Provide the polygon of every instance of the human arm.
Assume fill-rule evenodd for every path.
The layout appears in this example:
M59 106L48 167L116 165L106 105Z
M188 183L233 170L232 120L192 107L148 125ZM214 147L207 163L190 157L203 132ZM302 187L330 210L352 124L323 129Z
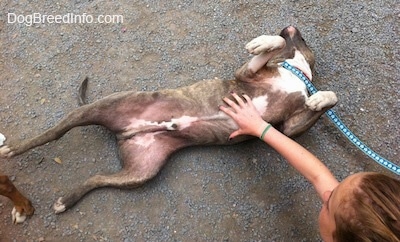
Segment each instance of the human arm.
M263 137L263 141L267 143L279 153L314 186L317 192L322 199L324 192L333 190L338 184L338 182L326 166L315 156L303 147L274 128L272 126ZM231 116L234 121L238 124L239 128L230 135L230 139L240 135L253 135L259 138L266 127L269 124L263 120L251 101L251 100L247 95L243 95L244 100L236 94L231 95L236 99L237 103L225 97L224 100L232 109L222 106L221 105L220 110Z

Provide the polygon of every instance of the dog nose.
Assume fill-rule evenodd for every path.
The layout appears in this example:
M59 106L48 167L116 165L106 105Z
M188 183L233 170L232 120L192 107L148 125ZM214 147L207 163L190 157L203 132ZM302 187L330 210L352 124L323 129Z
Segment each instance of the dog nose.
M293 37L295 34L297 30L296 28L292 26L288 26L287 29L288 32L291 37Z

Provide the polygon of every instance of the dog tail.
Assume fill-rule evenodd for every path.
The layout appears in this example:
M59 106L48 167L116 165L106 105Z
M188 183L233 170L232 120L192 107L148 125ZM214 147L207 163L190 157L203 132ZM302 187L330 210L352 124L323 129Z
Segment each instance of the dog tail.
M87 88L88 82L88 77L86 77L82 82L80 85L78 92L78 102L79 106L82 106L87 104L86 95Z

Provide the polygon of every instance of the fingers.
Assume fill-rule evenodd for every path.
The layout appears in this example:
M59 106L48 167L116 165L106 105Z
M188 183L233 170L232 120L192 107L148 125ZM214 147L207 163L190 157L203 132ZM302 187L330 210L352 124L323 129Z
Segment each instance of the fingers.
M235 130L237 131L232 132L229 137L229 140L233 139L238 136L242 134L238 131L240 130Z
M243 94L243 96L245 99L248 105L253 106L253 103L251 99L247 94Z
M236 93L232 93L232 95L235 99L239 105L239 106L243 107L245 104L242 98L237 95Z
M233 118L236 113L231 109L228 108L224 106L220 106L219 109L227 114ZM226 102L225 99L224 101ZM229 104L228 101L227 103Z
M242 96L237 95L236 93L232 93L233 101L227 97L222 98L227 105L228 103L228 107L220 106L219 109L224 112L228 115L235 121L238 126L238 129L230 134L229 139L230 140L238 136L248 133L248 120L252 120L254 116L254 106L251 99L248 95L243 94Z
M251 98L248 95L244 94L243 93L242 97L241 97L235 93L232 93L232 97L236 100L236 103L228 98L226 97L223 98L224 101L231 107L236 110L238 110L239 107L244 107L248 104L252 104Z
M233 110L223 106L220 106L219 109L224 112L232 118L236 123L237 115ZM230 140L234 138L239 135L240 135L239 130L237 130L230 134L229 139ZM231 103L236 106L238 106L235 103L227 98L224 98L224 101L229 104ZM225 100L226 99L228 100Z
M228 98L226 96L225 98L224 96L223 101L229 105L231 107L235 109L236 107L237 109L237 104Z

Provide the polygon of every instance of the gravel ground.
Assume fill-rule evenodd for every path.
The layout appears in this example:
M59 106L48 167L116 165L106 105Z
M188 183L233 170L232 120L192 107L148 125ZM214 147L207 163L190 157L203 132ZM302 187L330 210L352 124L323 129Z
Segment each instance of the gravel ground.
M197 80L215 78L231 79L235 70L250 58L244 49L246 42L261 34L276 34L284 27L290 24L297 26L317 57L315 83L319 89L336 91L340 101L335 109L344 121L364 142L390 160L399 162L400 126L400 92L399 31L400 9L397 1L267 1L125 1L49 0L13 1L7 0L0 3L0 76L0 131L10 140L32 137L55 124L59 119L77 106L76 89L85 76L90 76L88 97L92 101L121 90L152 90L177 87L193 83ZM22 225L11 225L11 204L6 198L0 197L0 241L296 241L319 241L317 218L321 204L311 185L299 175L273 150L257 140L230 147L199 147L186 149L176 154L156 178L137 190L100 189L91 193L65 214L55 215L51 205L68 190L96 173L119 170L114 137L102 127L91 126L73 129L61 139L9 160L1 160L0 170L11 176L15 183L32 201L36 209L35 215ZM390 174L354 148L324 116L308 133L296 140L312 151L329 166L339 179L360 171L379 171ZM80 15L122 15L124 22L117 24L52 24L48 23L28 24L8 23L8 13L27 15L34 13L61 15L69 13ZM54 157L60 157L62 165L54 161Z

